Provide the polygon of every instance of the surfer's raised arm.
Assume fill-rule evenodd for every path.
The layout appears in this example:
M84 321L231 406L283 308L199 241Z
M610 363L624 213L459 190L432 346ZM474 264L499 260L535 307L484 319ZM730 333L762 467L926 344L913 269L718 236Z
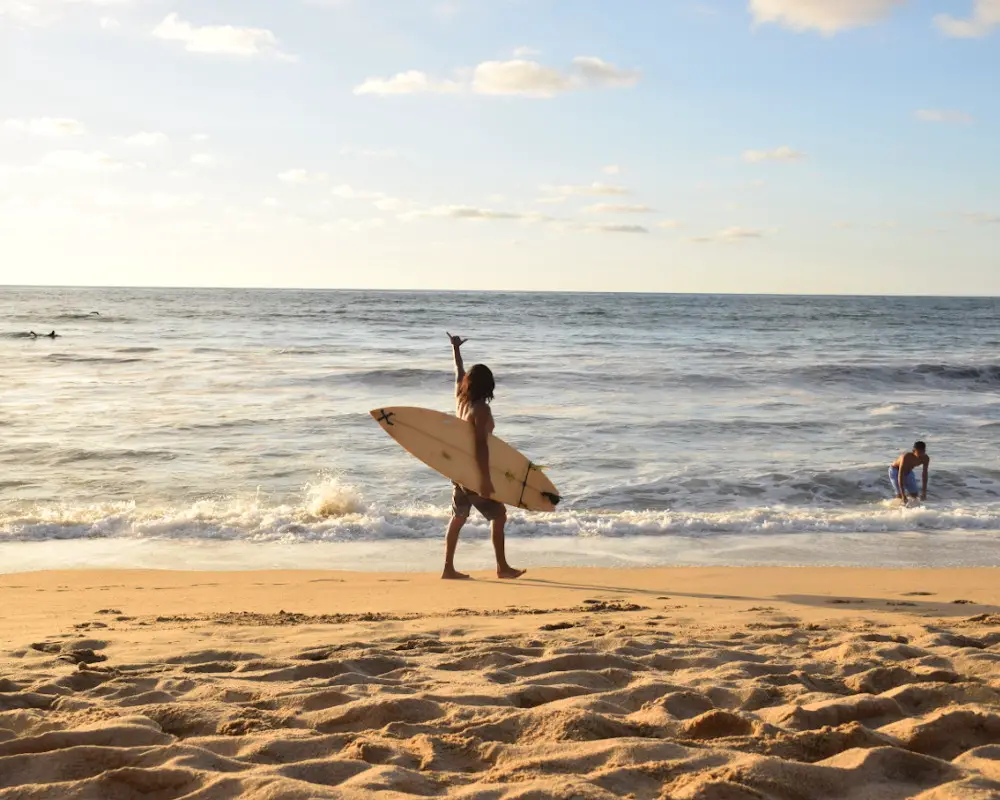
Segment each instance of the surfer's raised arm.
M452 345L455 365L456 387L456 394L466 373L465 372L463 360L460 349L463 343L469 341L458 336L454 336L448 333L448 336Z

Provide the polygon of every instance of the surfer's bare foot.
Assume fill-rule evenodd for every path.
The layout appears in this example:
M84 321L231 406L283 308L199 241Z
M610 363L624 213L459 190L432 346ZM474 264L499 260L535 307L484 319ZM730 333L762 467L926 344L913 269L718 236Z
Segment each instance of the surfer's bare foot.
M470 580L471 576L467 574L461 573L454 569L446 568L442 575L442 580Z
M520 569L515 569L511 567L497 569L497 577L500 579L516 579L525 574L526 570Z

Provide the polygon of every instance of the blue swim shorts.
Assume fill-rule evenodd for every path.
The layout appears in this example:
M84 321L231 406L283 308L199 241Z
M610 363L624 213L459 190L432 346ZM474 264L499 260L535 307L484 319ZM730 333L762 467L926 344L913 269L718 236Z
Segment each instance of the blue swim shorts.
M906 493L910 495L918 495L920 491L917 482L917 477L914 471L910 471L906 476L904 480ZM898 497L900 493L899 478L899 468L895 466L889 468L889 478L894 491L894 495Z

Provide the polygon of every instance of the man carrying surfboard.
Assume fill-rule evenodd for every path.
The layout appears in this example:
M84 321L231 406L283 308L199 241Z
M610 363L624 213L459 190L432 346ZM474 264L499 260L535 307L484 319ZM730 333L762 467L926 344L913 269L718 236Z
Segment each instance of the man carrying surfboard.
M442 579L469 579L468 575L458 572L454 566L454 557L461 531L474 506L490 523L491 535L497 563L497 577L503 579L517 579L526 572L510 566L505 557L505 538L506 507L501 503L491 499L494 489L490 473L489 437L495 426L490 404L494 396L495 382L491 370L483 364L476 364L466 372L460 348L467 340L447 333L453 349L456 379L455 388L457 417L473 423L475 455L480 478L478 493L454 482L452 497L452 517L446 533L446 556Z

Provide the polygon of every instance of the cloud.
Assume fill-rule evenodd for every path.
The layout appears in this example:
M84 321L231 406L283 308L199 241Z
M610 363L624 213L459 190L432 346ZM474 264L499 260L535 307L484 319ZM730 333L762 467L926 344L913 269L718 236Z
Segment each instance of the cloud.
M43 157L38 165L44 169L87 172L104 171L121 171L132 168L140 169L145 166L140 163L128 163L114 158L106 153L99 151L60 150L49 153Z
M584 210L590 213L612 214L616 213L629 214L637 214L652 213L656 210L647 205L636 205L605 203L588 206Z
M177 13L170 13L152 32L153 36L162 40L182 43L187 51L196 53L251 57L270 54L284 59L294 58L279 51L277 38L270 30L226 25L195 26L181 19Z
M53 23L60 19L64 11L73 6L86 6L103 7L128 4L132 0L0 0L0 20L7 17L20 24L40 26Z
M529 58L541 55L540 51L529 46L519 46L514 49L513 54L513 58Z
M749 9L757 24L775 23L797 31L816 30L825 35L832 35L844 30L874 24L889 16L894 9L905 4L906 0L750 0Z
M589 224L582 226L582 229L590 232L609 233L634 234L649 234L649 229L641 225L619 224Z
M192 156L190 160L192 164L202 167L213 167L217 165L217 160L215 156L205 153L199 153Z
M962 19L945 14L937 15L934 19L935 24L940 31L949 37L960 38L980 38L989 35L996 27L1000 26L1000 0L975 0L971 18Z
M691 240L700 243L712 243L716 242L727 243L733 243L744 240L764 238L765 232L760 229L739 226L735 226L721 230L714 234L695 237Z
M358 190L349 185L342 184L331 188L331 194L343 200L359 200L369 202L376 208L383 211L396 211L410 204L406 201L377 191Z
M673 230L678 229L682 227L682 223L677 220L669 219L671 220L665 220L656 224L658 228Z
M588 185L569 185L553 186L547 185L540 187L542 192L550 195L598 197L603 196L622 196L629 195L630 191L624 187L595 182Z
M192 141L201 142L207 141L211 138L208 134L201 133L195 134L191 136Z
M169 137L165 134L160 132L139 132L133 135L116 139L120 143L132 146L150 148L165 146L169 141Z
M401 215L401 219L409 220L424 218L433 218L472 221L516 220L528 222L540 222L552 220L548 216L535 212L506 211L462 205L446 205L414 211Z
M535 202L539 204L545 204L556 205L565 203L568 198L566 195L558 195L554 196L550 196L537 198Z
M519 96L535 98L550 98L566 92L600 88L619 88L635 86L642 76L639 70L623 70L596 57L576 57L567 71L524 59L482 62L470 71L460 71L457 78L449 80L435 80L423 72L415 70L400 73L390 78L369 78L353 90L356 95L389 95L439 93L444 94L467 93L494 96Z
M456 93L462 91L462 85L453 81L432 81L426 73L415 70L399 73L389 79L369 78L354 89L354 95L392 95L438 93Z
M954 123L969 124L973 122L973 117L967 113L955 110L941 110L923 109L915 112L915 116L918 120L935 123Z
M803 160L806 155L787 146L781 146L771 150L746 150L743 154L743 160L749 163L759 163L767 161L792 162Z
M493 61L481 63L475 68L472 86L474 93L489 95L518 95L539 98L548 98L572 89L573 81L571 77L554 68L544 66L534 61L517 59L508 61Z
M99 23L101 28L104 30L116 30L120 28L121 24L115 17L106 16L101 18Z
M283 182L297 184L319 183L327 180L328 176L325 172L312 173L305 169L299 168L295 168L279 173L278 178Z
M47 118L26 119L8 119L2 124L5 129L37 136L52 138L83 135L87 132L85 126L77 120L68 118Z
M602 172L609 175L615 175L619 174L621 170L619 165L607 165L602 168Z
M1000 224L1000 214L994 214L979 212L965 214L966 218L973 222L980 224Z

